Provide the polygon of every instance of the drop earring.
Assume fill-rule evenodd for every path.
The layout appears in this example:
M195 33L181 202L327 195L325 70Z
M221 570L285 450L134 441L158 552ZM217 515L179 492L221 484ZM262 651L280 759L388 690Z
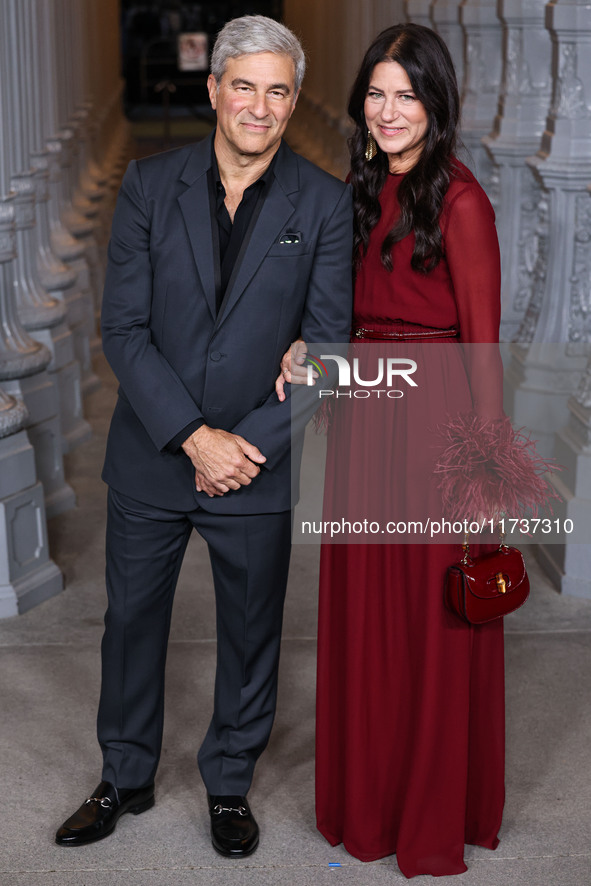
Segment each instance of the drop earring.
M368 128L366 148L365 151L365 160L370 161L376 156L378 148L375 140Z

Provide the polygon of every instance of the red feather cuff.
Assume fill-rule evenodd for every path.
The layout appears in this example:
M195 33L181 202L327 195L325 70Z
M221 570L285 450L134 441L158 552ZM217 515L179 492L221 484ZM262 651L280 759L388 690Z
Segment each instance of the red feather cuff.
M440 475L438 485L441 492L444 512L449 519L459 520L497 517L501 516L520 517L529 512L536 516L539 508L553 498L558 499L558 495L543 476L546 472L557 469L553 462L544 460L535 450L535 442L525 435L522 430L515 431L509 418L486 419L472 412L459 415L436 429L444 439L445 448L437 461L435 472Z

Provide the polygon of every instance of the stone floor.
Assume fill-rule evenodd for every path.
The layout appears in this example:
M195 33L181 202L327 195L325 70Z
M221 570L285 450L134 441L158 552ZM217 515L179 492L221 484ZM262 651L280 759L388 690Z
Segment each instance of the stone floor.
M215 652L213 592L206 553L197 536L190 545L178 588L169 654L167 708L163 757L157 781L157 805L142 817L124 816L111 838L86 848L62 849L52 843L55 829L99 781L99 757L94 728L99 682L99 651L105 596L102 577L105 490L98 477L107 426L116 386L103 360L97 362L103 388L87 400L87 411L95 436L67 458L67 472L78 498L78 507L50 523L51 553L66 576L66 591L23 615L0 623L0 669L2 684L0 753L3 765L0 844L0 883L4 886L184 886L188 884L267 886L284 883L294 886L379 886L403 881L394 857L363 865L339 847L331 848L315 830L313 792L314 680L317 546L295 545L285 621L279 707L271 744L260 762L250 798L261 827L261 847L249 861L228 861L214 854L209 843L205 797L194 756L210 715ZM485 886L587 886L591 881L591 602L561 597L552 590L531 560L532 598L526 607L507 620L507 804L497 852L467 847L468 872L460 878L441 878L438 882ZM417 886L431 878L418 877Z

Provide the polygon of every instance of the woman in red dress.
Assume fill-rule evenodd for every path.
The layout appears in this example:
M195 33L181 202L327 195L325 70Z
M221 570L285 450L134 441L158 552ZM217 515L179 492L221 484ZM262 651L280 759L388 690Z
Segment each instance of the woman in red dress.
M434 472L438 452L432 430L458 411L472 410L489 419L502 416L501 384L497 350L487 352L488 372L471 372L480 357L461 357L457 343L497 342L500 316L500 261L492 207L473 175L454 157L460 103L453 65L444 42L430 29L408 23L381 32L366 53L352 90L349 111L356 128L351 140L351 175L356 215L355 242L356 279L352 341L408 342L419 366L417 389L379 412L365 400L351 400L335 409L329 432L325 492L325 513L362 519L370 514L354 512L361 500L384 511L384 490L395 490L386 505L406 503L405 519L412 519L414 503L423 515L441 516L442 506ZM405 877L464 873L464 843L496 849L504 801L504 677L502 620L474 628L444 609L443 588L447 567L460 558L459 542L435 543L423 544L323 544L321 557L318 650L316 791L318 828L332 845L342 843L353 856L368 862L394 853ZM289 359L283 363L286 380L291 380Z

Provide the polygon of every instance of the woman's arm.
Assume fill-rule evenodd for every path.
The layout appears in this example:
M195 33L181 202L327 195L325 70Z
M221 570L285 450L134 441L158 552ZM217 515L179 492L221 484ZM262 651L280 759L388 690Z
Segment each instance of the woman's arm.
M500 319L500 256L493 209L486 195L476 182L466 184L448 204L443 230L446 257L453 285L459 320L460 333L472 396L473 409L471 413L454 416L441 429L447 444L438 461L438 471L445 512L452 519L497 519L500 515L521 516L530 509L535 513L554 494L542 476L551 466L536 454L534 443L520 432L515 432L503 409L503 368L498 344Z
M498 346L501 305L500 292L501 278L500 255L493 208L481 187L476 182L465 185L451 201L447 209L444 230L445 253L453 285L458 314L461 341L465 346L465 354L475 413L485 418L499 418L503 416L503 368Z

